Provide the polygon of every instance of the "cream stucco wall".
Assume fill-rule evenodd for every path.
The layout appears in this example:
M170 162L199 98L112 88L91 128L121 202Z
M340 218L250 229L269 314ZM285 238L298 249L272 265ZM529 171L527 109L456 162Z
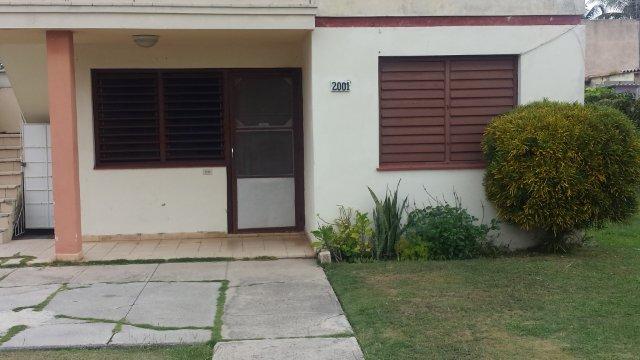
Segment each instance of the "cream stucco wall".
M605 76L623 71L636 69L640 67L640 22L636 20L594 20L584 21L586 28L586 78L601 76Z
M8 76L11 81L13 90L27 122L45 123L49 121L48 112L48 91L45 81L46 83L46 53L44 43L44 36L39 37L40 42L11 43L6 40L0 39L0 60L5 64Z
M0 87L0 132L17 133L21 132L22 118L22 114L12 87Z
M583 0L524 0L402 0L318 0L318 16L494 16L517 15L582 15L585 5Z
M175 13L179 9L197 8L203 11L218 8L222 9L237 8L257 9L302 8L313 8L318 7L318 16L467 16L490 15L564 15L569 14L580 15L584 12L585 4L583 0L485 0L481 1L477 0L155 0L151 1L127 0L0 0L0 6L14 7L22 11L37 11L47 7L67 6L72 11L83 11L72 8L79 8L92 7L94 11L107 11L106 8L112 8L111 12L120 11L126 8L164 8ZM31 6L24 10L24 5Z
M546 26L542 27L477 27L317 29L313 32L311 53L313 108L312 129L306 129L313 137L312 149L307 148L307 166L313 166L312 178L306 181L314 185L307 197L313 204L313 212L307 214L307 226L310 231L316 226L315 213L326 219L333 219L337 213L336 205L344 205L371 212L372 202L366 186L372 187L379 195L401 180L400 192L419 205L429 201L429 195L451 200L454 192L460 196L465 206L478 217L488 219L495 216L495 212L486 200L482 184L483 170L378 172L378 57L383 56L417 56L515 54L520 55L520 102L524 103L545 98L567 101L582 101L584 72L583 57L583 26ZM502 230L501 241L519 247L529 244L526 236L507 226ZM333 80L352 80L352 92L344 94L330 93L329 83Z
M82 230L84 235L100 235L145 233L149 234L206 231L227 231L227 177L225 167L213 168L213 175L203 175L203 168L146 169L126 170L94 170L94 159L90 69L95 68L194 68L255 67L302 67L302 47L300 42L268 42L251 40L233 41L219 39L205 42L198 41L190 43L186 40L174 43L162 42L150 49L138 48L130 42L93 45L76 44L76 67L79 159L82 217Z

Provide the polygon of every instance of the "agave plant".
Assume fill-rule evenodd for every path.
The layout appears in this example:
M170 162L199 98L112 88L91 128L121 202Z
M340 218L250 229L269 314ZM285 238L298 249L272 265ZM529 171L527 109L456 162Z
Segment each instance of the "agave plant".
M375 194L371 188L368 188L375 204L375 206L372 214L373 218L374 232L372 238L372 244L374 255L378 260L383 259L390 259L396 257L396 246L403 234L404 230L404 226L402 223L402 217L408 205L408 199L406 196L400 204L398 196L399 182L394 192L387 188L386 197L382 200Z

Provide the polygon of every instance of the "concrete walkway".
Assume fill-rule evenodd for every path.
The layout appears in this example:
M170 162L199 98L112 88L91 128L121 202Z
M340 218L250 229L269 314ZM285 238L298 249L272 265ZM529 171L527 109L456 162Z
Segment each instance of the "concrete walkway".
M15 326L24 325L28 327L0 345L0 349L125 346L155 344L185 344L204 343L213 338L218 296L226 289L221 328L222 340L216 344L213 356L214 360L246 359L364 359L340 305L322 270L311 260L278 260L274 261L248 261L147 264L0 269L0 337Z
M302 239L298 236L281 236L277 237L269 236L238 236L225 238L161 240L137 240L85 242L83 245L84 261L139 260L155 260L185 258L223 258L246 259L266 257L273 257L281 259L292 258L313 258L315 254L308 240ZM5 244L0 244L0 267L4 261L13 261L17 263L20 259L7 259L18 254L23 258L29 257L29 264L51 263L54 259L53 239L26 239L24 240L15 240Z

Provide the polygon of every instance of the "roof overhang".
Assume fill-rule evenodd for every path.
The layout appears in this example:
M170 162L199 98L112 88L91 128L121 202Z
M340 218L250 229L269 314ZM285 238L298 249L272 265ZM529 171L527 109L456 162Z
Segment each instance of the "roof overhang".
M315 18L317 7L315 0L278 2L277 5L268 5L252 4L245 0L239 0L230 4L200 6L196 5L171 6L113 5L0 5L0 29L180 29L313 29L315 25Z

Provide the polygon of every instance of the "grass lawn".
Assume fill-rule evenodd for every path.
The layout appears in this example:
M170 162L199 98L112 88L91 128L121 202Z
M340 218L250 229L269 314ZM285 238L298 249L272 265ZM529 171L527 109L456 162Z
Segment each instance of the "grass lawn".
M132 360L145 359L178 360L211 360L213 348L204 344L199 346L152 347L92 349L78 350L79 349L38 351L32 350L26 350L6 352L0 352L0 359L7 360Z
M469 358L512 359L516 358L543 359L597 358L602 359L638 359L640 355L640 215L629 224L592 232L593 239L588 246L568 256L516 256L507 258L444 262L398 262L359 264L335 264L327 267L327 274L351 322L367 359L449 359Z

